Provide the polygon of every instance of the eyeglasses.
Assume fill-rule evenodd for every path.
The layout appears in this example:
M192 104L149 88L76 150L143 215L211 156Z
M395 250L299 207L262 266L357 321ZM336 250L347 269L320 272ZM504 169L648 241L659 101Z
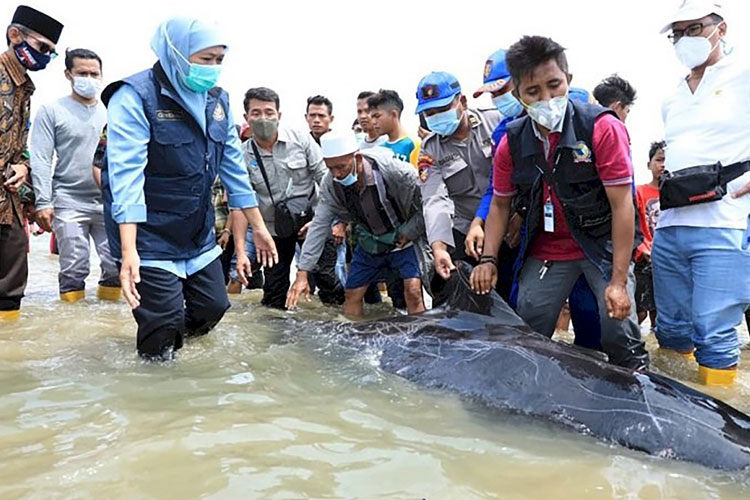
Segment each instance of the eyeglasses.
M683 29L673 29L671 34L667 35L667 38L674 44L678 42L681 38L685 36L692 37L699 36L703 31L706 27L718 24L714 22L710 22L704 23L699 22L690 25Z
M41 41L35 36L31 33L27 31L22 31L23 35L28 38L30 38L35 41L38 46L37 50L41 53L45 55L49 55L51 59L55 59L58 55L54 48L45 42Z

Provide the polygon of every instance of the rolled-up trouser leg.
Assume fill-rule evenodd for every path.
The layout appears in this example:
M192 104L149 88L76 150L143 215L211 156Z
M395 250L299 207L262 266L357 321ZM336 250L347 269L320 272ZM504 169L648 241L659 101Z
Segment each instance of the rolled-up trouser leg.
M140 306L132 311L138 326L137 337L137 347L139 355L147 359L162 360L168 360L172 358L173 352L182 347L185 328L185 313L183 289L183 284L179 277L167 271L161 269L141 266L140 270L141 282L136 285L141 298Z
M683 234L681 240L688 250L692 266L692 320L694 327L695 356L700 366L712 369L722 369L732 367L739 363L739 339L736 327L741 323L745 309L750 301L750 253L745 240L745 231L738 229L677 227Z
M119 273L117 265L110 251L109 244L105 229L103 214L99 213L95 213L90 216L89 232L92 238L101 263L101 271L99 285L109 287L120 287Z
M73 209L56 209L53 221L53 228L58 242L60 271L58 276L60 293L64 294L68 292L85 290L85 280L88 276L90 269L89 215Z
M637 320L635 300L634 296L635 288L635 281L633 273L633 264L631 263L628 273L627 292L631 302L630 314L623 320L610 318L606 307L605 296L605 290L609 283L604 277L599 269L590 262L586 260L581 262L581 267L588 283L597 299L601 326L601 341L602 349L607 355L611 363L621 366L634 369L648 369L649 363L649 356L645 348Z
M326 240L323 251L313 274L315 282L319 290L318 295L321 301L325 304L329 304L340 305L344 303L344 288L341 283L336 271L336 267L338 256L338 250L332 237Z
M185 328L186 336L197 336L207 334L221 319L230 306L224 282L221 262L219 257L210 264L196 273L189 276L183 281L183 291L185 302Z
M15 311L20 309L21 300L24 294L28 275L27 254L28 239L23 227L15 217L10 225L0 225L0 311Z

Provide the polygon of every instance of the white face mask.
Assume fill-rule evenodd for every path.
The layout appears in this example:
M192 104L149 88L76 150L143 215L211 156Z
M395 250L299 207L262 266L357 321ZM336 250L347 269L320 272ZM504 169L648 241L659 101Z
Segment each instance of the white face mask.
M81 77L73 76L73 89L75 93L84 98L91 99L97 96L101 89L102 83L101 79L90 77Z
M553 98L547 101L538 101L530 105L527 105L521 101L524 107L526 107L528 115L538 124L546 128L551 132L561 132L563 126L565 113L568 101L568 94Z
M696 36L684 36L678 40L674 47L676 55L680 62L690 70L706 62L716 45L712 46L709 39L718 29L718 25L708 37Z

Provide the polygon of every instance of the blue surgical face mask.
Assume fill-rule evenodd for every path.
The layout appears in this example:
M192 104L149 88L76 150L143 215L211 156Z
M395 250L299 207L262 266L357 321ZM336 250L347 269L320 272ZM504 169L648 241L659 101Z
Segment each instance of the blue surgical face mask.
M13 49L16 56L23 66L27 68L30 71L38 71L44 69L53 58L52 54L44 54L35 49L24 40L21 43L14 45Z
M520 115L523 111L523 107L519 101L509 92L508 92L492 98L492 101L495 106L502 115L507 118L514 118Z
M352 160L352 168L350 172L347 176L342 179L339 179L335 177L333 179L334 181L339 183L345 187L350 186L356 183L358 179L358 176L356 172L356 158Z
M182 78L184 85L190 90L197 93L204 93L215 87L218 81L221 71L221 65L204 65L190 62L171 42L166 31L166 27L164 27L163 32L165 39L172 50L172 52L185 62L189 68L186 74L181 64L177 63L177 68Z
M426 116L426 122L430 130L441 136L449 136L453 135L460 125L462 115L459 116L457 109L452 108L450 109L430 116Z

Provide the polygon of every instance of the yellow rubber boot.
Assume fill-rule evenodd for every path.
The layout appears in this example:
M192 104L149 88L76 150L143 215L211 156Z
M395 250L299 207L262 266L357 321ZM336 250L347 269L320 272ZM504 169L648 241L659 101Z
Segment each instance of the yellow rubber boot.
M120 299L121 295L121 287L107 286L99 285L97 292L97 298L101 300L116 301Z
M714 369L699 365L699 377L700 383L709 386L729 387L729 386L733 385L737 375L737 366L725 369Z
M85 290L75 290L77 291L72 291L60 293L60 299L65 302L74 303L85 298Z
M0 321L9 321L16 320L20 319L20 310L10 310L8 311L0 311Z

